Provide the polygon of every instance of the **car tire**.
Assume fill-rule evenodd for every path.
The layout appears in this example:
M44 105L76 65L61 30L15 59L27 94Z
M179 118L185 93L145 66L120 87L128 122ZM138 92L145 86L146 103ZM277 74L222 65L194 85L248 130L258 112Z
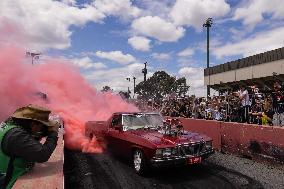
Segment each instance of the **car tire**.
M133 158L133 164L135 172L140 175L145 175L148 171L148 166L146 158L142 150L138 149L136 149L135 151L134 149Z

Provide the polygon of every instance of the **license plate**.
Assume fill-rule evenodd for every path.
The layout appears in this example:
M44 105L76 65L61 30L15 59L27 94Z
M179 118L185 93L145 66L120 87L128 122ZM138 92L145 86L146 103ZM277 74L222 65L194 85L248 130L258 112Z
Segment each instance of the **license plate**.
M188 164L194 164L201 163L201 157L192 157L188 159Z

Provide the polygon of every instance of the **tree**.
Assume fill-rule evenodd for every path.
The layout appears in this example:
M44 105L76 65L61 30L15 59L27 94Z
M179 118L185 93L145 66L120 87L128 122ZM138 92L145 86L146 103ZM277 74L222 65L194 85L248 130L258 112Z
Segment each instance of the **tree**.
M100 91L105 92L112 91L112 89L108 86L104 86L102 90Z
M136 93L141 96L145 99L152 99L159 100L165 97L170 94L175 94L179 96L185 95L189 88L190 87L186 85L186 78L182 77L183 78L176 79L176 77L173 77L168 74L164 71L158 71L153 74L153 76L147 79L146 82L143 81L138 84L135 89Z
M123 99L129 99L130 97L130 93L129 92L119 91L118 95L119 94Z

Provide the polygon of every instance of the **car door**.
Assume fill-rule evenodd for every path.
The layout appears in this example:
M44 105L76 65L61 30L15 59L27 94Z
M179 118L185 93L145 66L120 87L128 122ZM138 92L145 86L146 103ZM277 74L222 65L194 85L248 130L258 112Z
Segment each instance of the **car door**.
M110 125L108 133L108 143L109 148L113 153L118 154L121 150L121 139L122 127L122 120L121 115L114 115L110 123ZM119 127L121 127L121 130L119 130Z
M117 155L121 156L125 156L125 157L129 156L130 143L127 140L127 133L123 131L122 119L122 115L115 115L112 120L111 123L109 130L108 136L109 138L109 145L111 149L111 151Z

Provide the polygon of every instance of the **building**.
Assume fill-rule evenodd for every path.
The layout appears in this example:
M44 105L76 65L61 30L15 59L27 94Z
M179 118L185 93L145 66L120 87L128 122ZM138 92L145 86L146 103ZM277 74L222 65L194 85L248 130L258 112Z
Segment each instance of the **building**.
M277 49L258 54L244 58L229 62L219 65L204 69L204 83L214 89L220 92L232 89L235 90L238 86L243 85L249 86L256 85L260 88L264 88L270 91L273 87L273 83L276 81L284 82L284 47Z

